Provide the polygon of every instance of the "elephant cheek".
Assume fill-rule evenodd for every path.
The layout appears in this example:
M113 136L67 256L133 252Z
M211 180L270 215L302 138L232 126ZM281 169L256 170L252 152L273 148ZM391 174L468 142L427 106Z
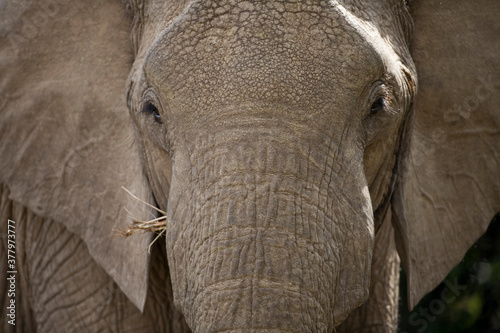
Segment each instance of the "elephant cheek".
M223 149L210 152L215 158L201 154L195 159L191 156L183 161L179 156L174 166L168 210L167 250L176 306L183 312L190 327L197 332L266 329L293 331L329 332L367 298L373 241L372 217L368 191L363 177L352 169L348 174L325 179L326 171L311 167L312 161L303 158L293 150L282 147L246 144L242 149ZM326 165L318 159L325 158L319 154L313 165Z

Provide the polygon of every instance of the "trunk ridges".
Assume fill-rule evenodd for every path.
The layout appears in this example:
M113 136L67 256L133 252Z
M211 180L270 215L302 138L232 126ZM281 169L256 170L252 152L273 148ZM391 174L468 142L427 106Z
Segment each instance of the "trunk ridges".
M341 169L336 154L328 146L304 147L292 150L289 145L280 145L267 139L257 142L211 142L212 148L200 145L190 157L191 163L188 184L184 187L178 202L169 207L169 219L174 225L171 237L167 236L167 250L170 262L183 268L174 268L173 284L180 283L177 289L176 300L195 331L215 331L245 328L258 329L270 328L294 330L298 329L325 332L332 330L336 320L333 305L344 303L335 299L336 283L344 279L337 268L345 264L340 248L359 232L348 220L362 216L342 194L358 181L352 172L341 177L336 174ZM353 265L364 267L364 261L358 259ZM347 212L341 212L340 206L349 206ZM334 190L339 187L343 190L334 195ZM340 282L349 286L349 280Z

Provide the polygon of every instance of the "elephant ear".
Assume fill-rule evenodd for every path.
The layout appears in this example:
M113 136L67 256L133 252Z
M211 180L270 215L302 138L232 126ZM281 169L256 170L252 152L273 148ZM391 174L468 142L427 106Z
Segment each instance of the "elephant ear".
M151 237L147 235L137 235L126 239L116 236L117 230L124 230L132 222L126 208L134 215L143 218L152 214L151 210L125 192L122 186L146 201L152 202L152 194L142 169L134 132L126 104L126 82L133 60L133 53L129 41L131 19L120 2L115 0L99 0L87 1L60 0L44 2L30 1L0 2L0 181L11 190L10 198L24 205L38 215L58 221L84 240L91 255L109 274L139 309L143 309L148 285L148 247Z
M406 132L412 138L405 150L406 157L400 166L401 173L392 201L397 233L398 249L408 280L409 307L413 308L425 294L435 288L460 261L468 249L485 231L494 214L500 210L500 22L500 2L485 0L475 1L461 0L445 1L418 0L412 2L412 14L415 26L415 33L411 48L419 79L412 130Z

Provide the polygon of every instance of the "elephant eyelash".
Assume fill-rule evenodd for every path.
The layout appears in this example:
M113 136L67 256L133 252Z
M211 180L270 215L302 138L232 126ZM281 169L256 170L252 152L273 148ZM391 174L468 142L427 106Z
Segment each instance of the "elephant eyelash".
M372 100L376 100L372 103L367 116L374 116L382 112L393 114L398 113L395 109L395 105L396 103L393 89L391 86L385 85L380 86L376 95L377 97Z

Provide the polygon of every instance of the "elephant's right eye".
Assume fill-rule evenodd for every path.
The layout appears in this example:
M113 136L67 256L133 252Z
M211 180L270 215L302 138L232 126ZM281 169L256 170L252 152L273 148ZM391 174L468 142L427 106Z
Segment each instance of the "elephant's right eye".
M157 108L153 103L149 102L144 106L143 111L143 112L149 114L153 115L156 122L161 123L162 123L161 117Z

